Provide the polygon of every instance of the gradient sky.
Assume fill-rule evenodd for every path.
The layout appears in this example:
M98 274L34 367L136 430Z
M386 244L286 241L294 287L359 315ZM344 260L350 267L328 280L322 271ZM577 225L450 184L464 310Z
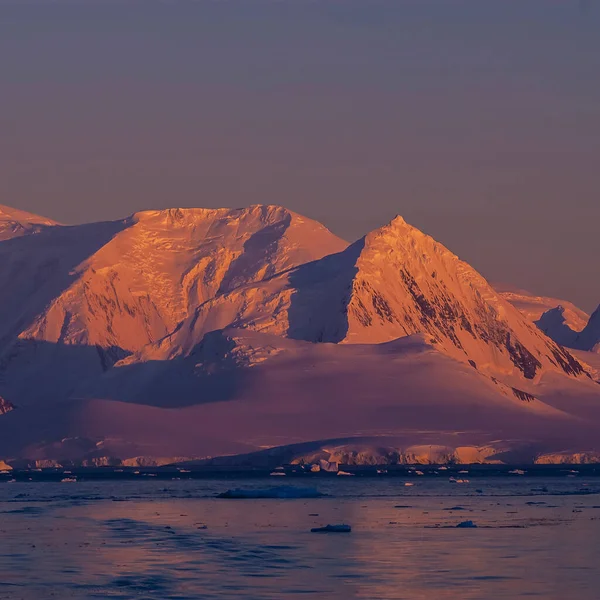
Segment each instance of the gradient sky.
M70 223L119 218L141 209L181 206L242 206L255 203L280 204L319 220L349 241L384 223L398 213L439 240L491 279L574 301L589 311L600 302L600 8L594 0L277 0L169 1L139 0L0 0L0 202Z

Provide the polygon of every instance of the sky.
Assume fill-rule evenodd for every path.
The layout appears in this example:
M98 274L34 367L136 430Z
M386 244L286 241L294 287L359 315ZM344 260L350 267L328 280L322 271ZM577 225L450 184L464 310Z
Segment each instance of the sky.
M320 221L345 239L353 240L399 214L446 245L491 280L573 301L590 312L600 303L600 5L590 0L162 0L0 0L0 203L72 223L121 218L138 210L171 207L237 207L260 203L280 204Z

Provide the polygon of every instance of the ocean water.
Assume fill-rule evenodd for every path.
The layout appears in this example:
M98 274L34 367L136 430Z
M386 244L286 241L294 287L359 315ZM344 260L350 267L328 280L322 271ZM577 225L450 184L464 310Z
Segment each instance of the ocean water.
M548 478L513 475L471 478L468 483L454 484L446 476L413 478L395 477L351 477L161 480L150 477L124 481L21 481L0 483L0 599L43 600L51 598L206 599L218 598L245 599L331 598L336 599L449 599L524 598L597 600L600 596L600 479L574 474ZM222 499L215 496L231 488L254 490L286 485L327 495L313 498L286 498ZM352 525L352 534L311 534L311 527L342 523ZM478 528L456 528L457 523L472 520Z

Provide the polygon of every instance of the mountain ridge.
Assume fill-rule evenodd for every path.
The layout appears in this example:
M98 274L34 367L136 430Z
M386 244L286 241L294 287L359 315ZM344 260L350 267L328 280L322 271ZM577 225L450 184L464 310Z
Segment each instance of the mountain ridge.
M251 453L262 448L327 440L390 435L411 445L464 432L465 445L517 440L523 445L529 435L544 452L592 451L600 423L600 392L585 364L547 337L475 270L440 243L398 217L349 245L320 224L277 205L255 205L240 209L172 209L139 212L119 221L73 226L43 226L35 233L0 241L0 396L19 409L0 416L0 456L35 460L151 456L204 456Z

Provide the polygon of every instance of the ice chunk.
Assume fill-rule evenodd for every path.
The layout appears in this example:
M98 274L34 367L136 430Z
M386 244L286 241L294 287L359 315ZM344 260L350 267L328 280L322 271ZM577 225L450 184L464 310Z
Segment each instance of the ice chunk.
M320 470L327 472L338 472L339 467L337 462L332 462L324 460L320 460L319 464L320 468Z
M351 526L345 524L333 525L330 524L324 527L315 528L311 529L311 533L351 533Z
M477 526L473 521L469 520L460 523L455 526L458 528L477 528Z
M232 489L218 495L218 498L233 499L254 499L258 498L263 499L271 498L278 499L311 498L316 498L325 496L326 495L313 488L289 486L274 486L272 487L257 489L244 489L240 488Z

